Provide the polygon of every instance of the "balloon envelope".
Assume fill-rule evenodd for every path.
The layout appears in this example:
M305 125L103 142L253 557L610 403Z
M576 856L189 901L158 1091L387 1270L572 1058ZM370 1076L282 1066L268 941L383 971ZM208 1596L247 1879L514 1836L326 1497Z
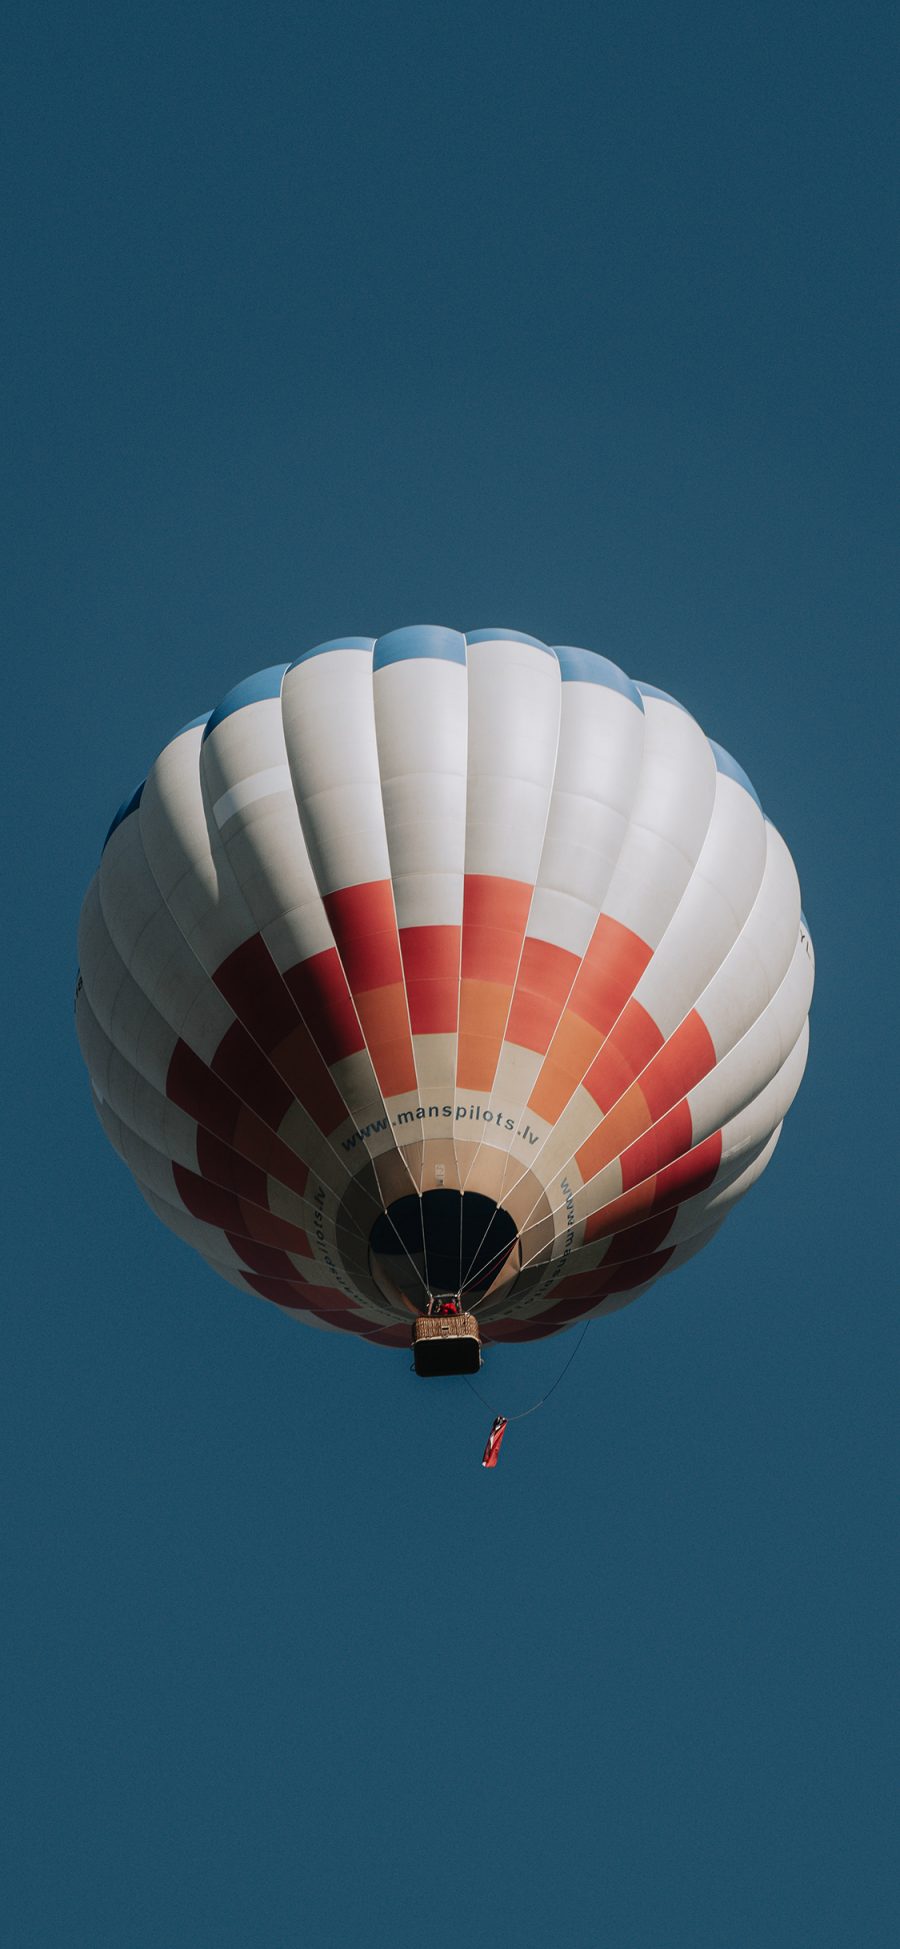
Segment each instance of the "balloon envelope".
M550 647L517 632L419 627L316 645L291 664L259 671L172 740L114 820L82 911L76 1021L102 1124L154 1212L226 1279L317 1325L400 1346L429 1299L453 1294L478 1315L484 1340L533 1338L622 1305L703 1246L769 1161L804 1068L814 964L792 859L739 765L671 698L586 648Z

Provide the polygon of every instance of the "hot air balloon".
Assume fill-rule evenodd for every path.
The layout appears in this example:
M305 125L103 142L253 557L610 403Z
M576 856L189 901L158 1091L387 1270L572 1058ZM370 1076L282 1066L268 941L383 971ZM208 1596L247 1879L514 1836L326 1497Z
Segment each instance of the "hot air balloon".
M154 1213L228 1282L314 1325L392 1347L432 1344L512 1341L543 1337L625 1305L704 1246L768 1164L805 1066L814 959L792 859L743 770L674 699L587 648L549 646L515 630L416 627L316 644L291 663L257 672L172 739L114 819L81 913L77 1027L101 1123Z

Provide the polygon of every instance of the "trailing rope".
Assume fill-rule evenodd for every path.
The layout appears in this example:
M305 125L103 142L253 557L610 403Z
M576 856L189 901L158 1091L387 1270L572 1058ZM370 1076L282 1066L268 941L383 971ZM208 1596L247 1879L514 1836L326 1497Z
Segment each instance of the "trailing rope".
M542 1407L561 1383L581 1347L593 1320L588 1320L584 1325L575 1346L569 1356L556 1379L541 1397L532 1406L518 1414L502 1417L509 1424L524 1419ZM492 1405L468 1377L462 1376L469 1390L492 1412Z

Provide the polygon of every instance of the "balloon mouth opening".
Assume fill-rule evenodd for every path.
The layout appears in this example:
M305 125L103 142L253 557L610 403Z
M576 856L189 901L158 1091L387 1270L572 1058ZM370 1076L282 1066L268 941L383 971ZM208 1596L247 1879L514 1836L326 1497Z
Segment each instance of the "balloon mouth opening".
M493 1200L479 1193L447 1189L408 1194L393 1201L374 1223L369 1238L370 1265L377 1278L378 1271L418 1310L424 1311L431 1300L446 1298L461 1299L464 1308L483 1298L498 1277L518 1240L518 1228L508 1212Z

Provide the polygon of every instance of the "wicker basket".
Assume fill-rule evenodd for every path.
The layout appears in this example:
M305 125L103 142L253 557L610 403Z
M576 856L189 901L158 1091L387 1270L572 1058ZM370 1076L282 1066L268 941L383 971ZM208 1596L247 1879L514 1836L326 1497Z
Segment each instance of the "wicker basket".
M477 1372L481 1365L481 1344L477 1320L471 1313L442 1316L421 1316L414 1321L412 1332L412 1344L416 1374L424 1376L456 1374Z

